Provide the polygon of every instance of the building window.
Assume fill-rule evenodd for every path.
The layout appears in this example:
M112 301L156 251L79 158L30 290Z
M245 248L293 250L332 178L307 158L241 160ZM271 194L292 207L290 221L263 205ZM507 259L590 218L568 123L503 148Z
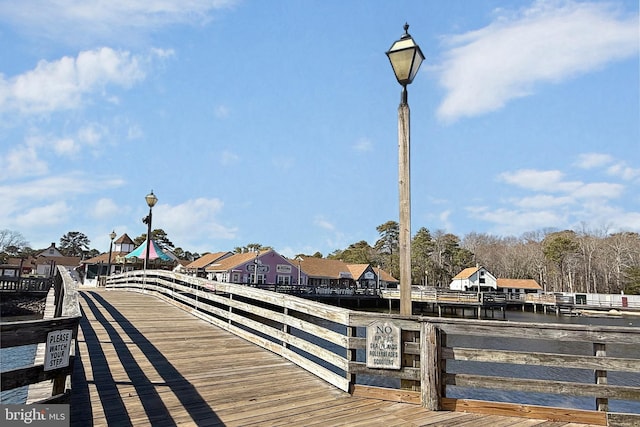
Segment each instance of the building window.
M257 282L255 279L254 274L251 274L249 278L249 283L252 284L266 284L266 276L262 274L258 274L257 278Z
M277 284L280 285L291 285L291 276L287 275L278 275L277 278Z

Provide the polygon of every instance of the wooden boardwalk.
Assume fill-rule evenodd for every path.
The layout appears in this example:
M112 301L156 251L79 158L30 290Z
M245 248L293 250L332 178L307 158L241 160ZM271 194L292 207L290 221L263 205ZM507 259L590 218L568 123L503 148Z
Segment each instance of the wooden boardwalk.
M107 425L114 426L324 426L504 426L577 427L586 425L580 424L453 412L430 412L418 405L351 396L278 356L216 327L154 297L130 292L90 289L81 291L80 302L83 313L78 336L78 356L74 369L71 406L71 426Z

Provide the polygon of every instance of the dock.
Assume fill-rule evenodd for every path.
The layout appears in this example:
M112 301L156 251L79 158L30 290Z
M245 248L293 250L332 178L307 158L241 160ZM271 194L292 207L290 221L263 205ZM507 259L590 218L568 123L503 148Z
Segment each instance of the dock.
M77 356L74 366L71 403L71 425L76 426L170 426L181 425L214 426L412 426L532 426L583 427L589 424L560 422L447 411L431 412L419 405L350 395L281 357L257 346L152 296L129 292L92 289L82 291L79 299L83 315L78 333Z

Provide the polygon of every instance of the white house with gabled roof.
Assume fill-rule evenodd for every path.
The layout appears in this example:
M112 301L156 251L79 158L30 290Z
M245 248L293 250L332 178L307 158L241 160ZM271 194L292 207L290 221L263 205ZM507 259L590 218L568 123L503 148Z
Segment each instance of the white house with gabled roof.
M496 278L483 267L478 266L464 269L452 279L449 288L456 291L483 292L522 293L537 293L542 291L541 287L534 279L520 279Z
M450 290L462 291L485 292L497 291L497 279L483 267L478 266L464 269L453 278L449 286Z

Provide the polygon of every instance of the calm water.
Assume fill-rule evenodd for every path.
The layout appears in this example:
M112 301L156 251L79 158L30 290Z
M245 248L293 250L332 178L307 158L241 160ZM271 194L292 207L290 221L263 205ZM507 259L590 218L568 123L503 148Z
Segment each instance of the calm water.
M8 371L17 368L32 365L34 361L37 347L37 345L29 345L27 346L4 348L0 349L0 366L2 371ZM11 390L0 392L0 404L21 404L26 402L28 390L28 385ZM39 319L43 316L38 315L36 316L19 316L3 318L2 321L22 321Z
M572 369L556 367L545 367L533 365L510 365L452 361L447 363L447 367L453 372L476 374L495 375L518 378L528 378L552 381L570 381L594 384L594 371L587 369ZM593 355L593 344L584 342L515 339L507 337L488 338L453 336L447 339L448 346L474 346L507 350L522 349L541 352ZM548 394L539 393L535 394L483 389L461 389L454 387L447 387L448 397L461 397L463 393L466 398L496 400L500 401L595 410L595 399L564 395ZM611 318L557 316L517 311L507 311L507 321L514 321L532 323L549 323L640 327L640 316ZM608 372L607 379L609 384L640 388L640 374L623 372ZM637 358L640 353L640 342L632 345L606 345L607 356ZM640 413L640 402L609 400L609 410L613 412L625 412Z
M576 369L549 367L533 365L515 365L492 363L457 361L447 361L447 371L451 373L461 373L494 376L535 379L545 381L567 381L594 384L594 371L587 369ZM447 335L447 345L452 346L508 350L521 350L548 353L561 353L587 355L593 355L593 343L523 339L516 339L509 337L482 337ZM595 406L595 399L553 394L533 393L523 393L486 389L447 386L447 397L495 401L594 410ZM518 311L507 311L505 321L533 323L550 323L640 327L640 317L630 318L560 317L554 315ZM637 358L640 353L640 342L633 345L606 345L607 356ZM608 384L640 387L640 374L612 372L608 372ZM401 381L380 376L357 375L357 383L382 387L399 388ZM623 412L640 413L640 402L621 401L609 400L609 410L613 412ZM335 345L324 342L296 330L295 333L338 354L342 354L345 350ZM365 363L366 357L364 350L358 350L357 361ZM343 373L315 358L316 362L339 374ZM340 327L324 321L322 326L339 331ZM365 333L364 328L358 328L358 336L364 337Z

